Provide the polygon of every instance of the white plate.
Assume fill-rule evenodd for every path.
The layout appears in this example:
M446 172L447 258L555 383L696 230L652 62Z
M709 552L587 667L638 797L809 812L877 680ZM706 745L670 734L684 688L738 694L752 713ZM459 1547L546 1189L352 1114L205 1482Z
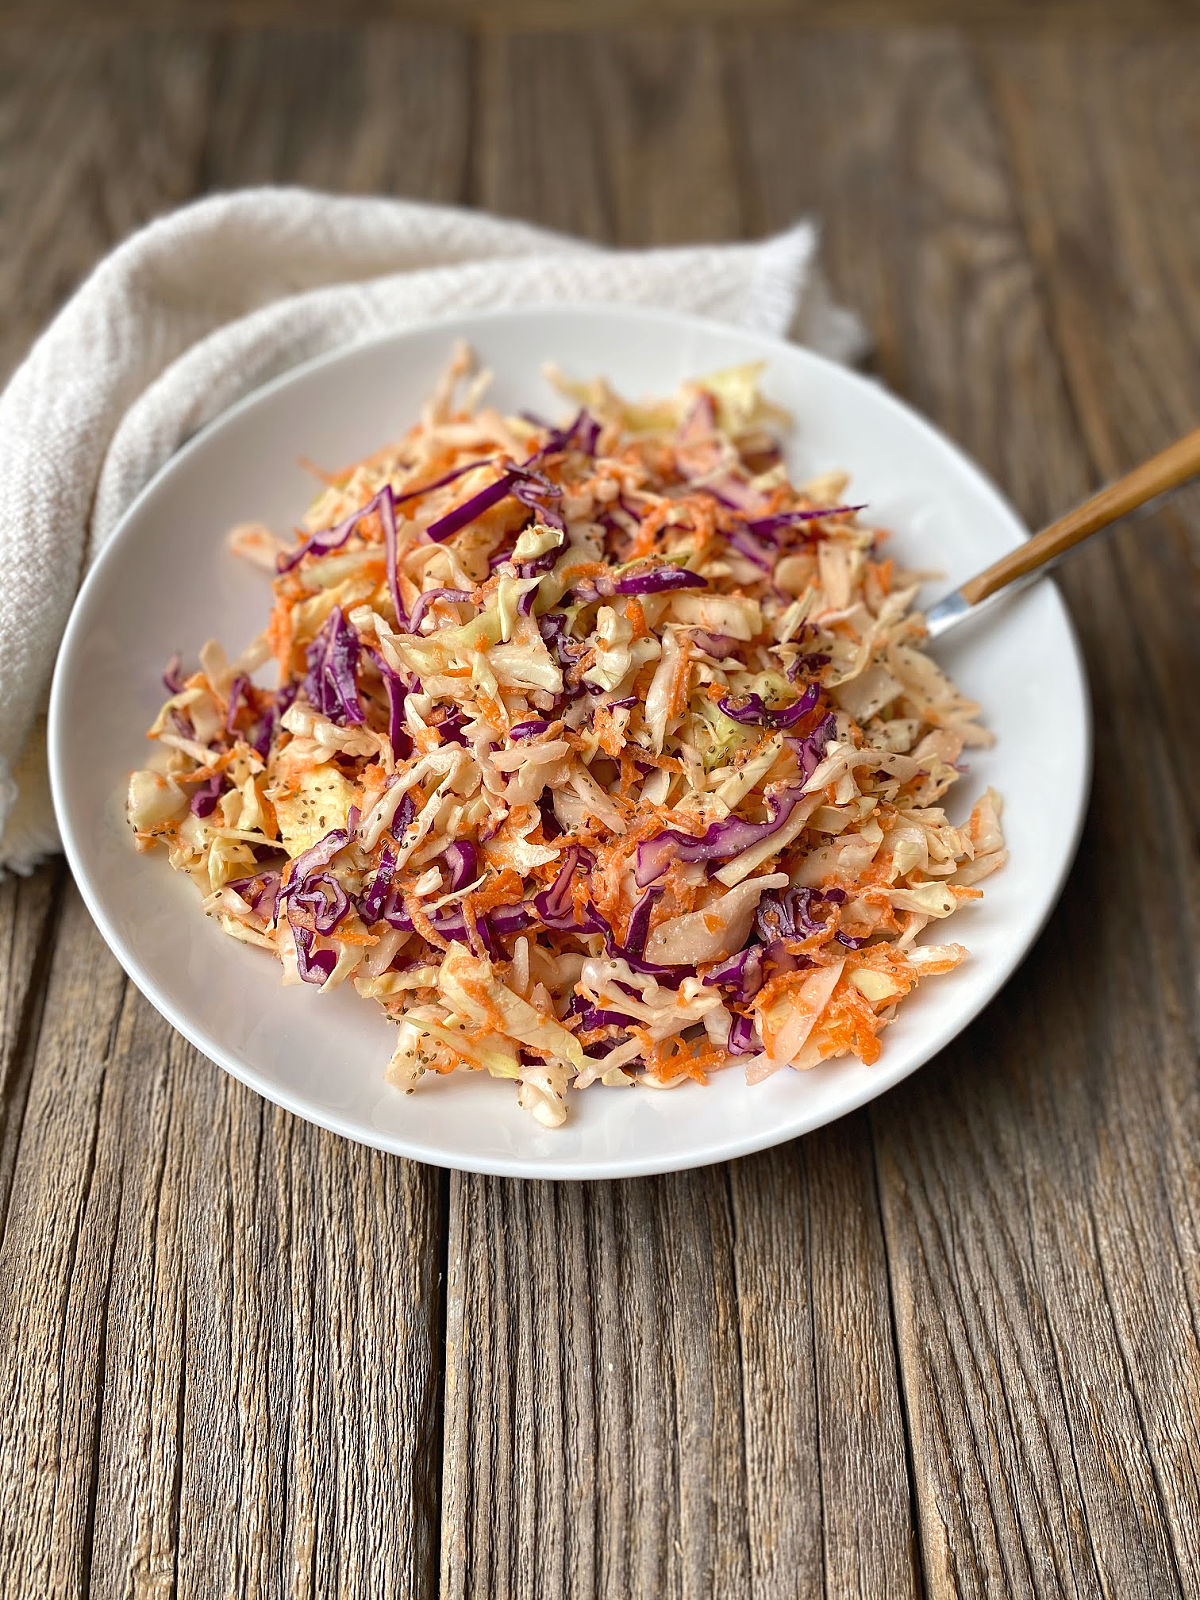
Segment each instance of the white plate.
M736 1068L670 1092L595 1088L571 1098L567 1126L548 1132L518 1108L512 1086L474 1073L427 1079L408 1097L383 1081L392 1029L348 988L329 996L280 985L274 959L233 942L200 913L197 890L158 853L136 855L122 811L126 777L145 755L143 732L161 703L161 666L178 649L190 660L211 634L236 651L260 629L269 602L266 576L227 555L222 535L235 522L257 519L284 530L294 524L313 493L298 457L336 465L384 445L408 426L460 335L497 374L493 395L502 408L562 412L540 373L549 358L574 375L604 374L633 396L670 391L680 379L754 358L766 360L765 390L795 416L788 460L798 478L838 466L852 472L850 499L870 502L869 518L893 529L901 562L963 579L1018 543L1025 532L1012 510L974 466L930 426L872 382L799 348L690 317L629 308L554 308L497 312L438 322L303 366L235 407L182 449L137 500L83 585L57 664L50 711L51 773L59 822L74 876L101 931L133 981L172 1024L208 1056L269 1099L342 1134L422 1161L504 1175L593 1178L661 1172L737 1156L802 1134L882 1094L949 1042L995 995L1032 943L1059 892L1080 832L1089 771L1089 710L1079 653L1059 594L1046 582L945 643L939 654L999 736L994 750L975 756L950 809L959 818L987 782L1003 792L1011 864L986 884L985 900L955 915L953 937L969 945L973 959L905 1001L874 1067L848 1060L748 1088Z

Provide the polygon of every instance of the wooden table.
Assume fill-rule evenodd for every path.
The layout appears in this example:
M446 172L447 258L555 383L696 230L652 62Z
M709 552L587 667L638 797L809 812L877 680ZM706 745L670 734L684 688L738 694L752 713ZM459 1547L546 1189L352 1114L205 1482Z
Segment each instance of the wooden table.
M664 1596L1194 1596L1200 1592L1200 1077L1196 1064L1200 494L1193 490L1085 550L1062 579L1086 652L1097 717L1095 788L1077 866L1036 950L987 1014L912 1081L837 1126L763 1156L661 1180L573 1186L450 1176L351 1146L261 1102L173 1035L109 957L60 862L0 889L0 1220L0 1588L9 1596ZM884 6L859 4L823 30L762 3L696 23L500 26L449 0L441 22L284 22L226 23L203 6L172 23L0 22L0 293L8 364L99 255L135 224L204 190L265 179L468 201L626 244L751 235L815 212L834 289L871 327L874 371L966 445L1036 524L1200 418L1200 35L1164 0L1136 32L1072 5L984 30L899 25Z

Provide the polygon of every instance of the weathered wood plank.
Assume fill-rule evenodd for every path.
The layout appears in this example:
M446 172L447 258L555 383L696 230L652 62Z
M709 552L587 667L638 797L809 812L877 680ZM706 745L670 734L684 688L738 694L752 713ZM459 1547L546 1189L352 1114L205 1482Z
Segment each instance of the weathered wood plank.
M0 1261L0 1494L0 1583L5 1594L97 1593L422 1595L432 1592L438 1457L440 1200L436 1174L347 1144L270 1107L207 1064L125 983L72 889L56 946Z
M462 35L440 26L391 22L372 27L276 27L219 34L200 186L213 189L256 183L298 182L334 191L397 193L423 199L451 201L461 198L470 124L468 43Z
M0 366L11 367L49 316L105 252L126 232L191 195L205 122L211 48L209 35L140 30L132 38L116 39L76 32L21 32L0 34L0 221L6 246L0 254L0 297L6 312L0 339Z
M0 915L14 920L2 1034L7 1121L0 1179L11 1193L0 1259L0 1593L429 1595L435 1582L440 1457L442 1197L438 1174L366 1152L278 1113L201 1061L126 984L72 891L50 961L44 1011L26 996L50 902L46 877L0 891ZM314 94L280 93L276 39L183 32L0 41L0 119L9 293L18 330L40 321L117 234L205 184L298 180L456 197L461 188L467 49L440 30L391 26L383 39L364 29L333 45L327 33L300 34L285 51L289 71Z
M1149 1500L1163 1518L1174 1577L1185 1594L1200 1584L1200 1460L1200 1241L1197 1077L1200 1059L1196 974L1200 967L1200 711L1184 686L1200 682L1200 495L1192 487L1151 515L1116 530L1097 568L1088 638L1105 736L1098 747L1093 866L1114 911L1093 935L1113 980L1087 999L1088 1040L1098 1047L1086 1107L1097 1136L1088 1214L1106 1315L1117 1341L1130 1397L1130 1429L1146 1451ZM1059 43L997 46L987 57L1032 246L1046 284L1054 332L1097 477L1112 475L1192 425L1200 411L1200 383L1191 354L1200 320L1196 257L1200 173L1196 160L1194 96L1200 41L1182 37L1169 42L1127 37L1083 41L1066 95L1048 93L1066 60ZM1052 165L1035 160L1034 150L1051 143L1060 153Z
M2 1236L16 1156L21 1139L35 1039L40 1025L46 971L54 934L54 913L61 889L62 871L51 863L29 878L8 878L0 887L0 951L4 963L0 980L0 1232Z
M839 1131L735 1166L651 1181L570 1188L455 1176L451 1185L442 1555L443 1594L667 1595L914 1594L911 1522L881 1228L864 1118ZM614 38L486 41L480 177L483 203L629 243L737 233L740 208L719 52L705 30ZM559 132L564 109L582 105L590 115Z
M746 1484L754 1595L904 1596L920 1593L888 1291L887 1268L866 1117L859 1116L788 1146L730 1166L745 1416Z
M1164 661L1147 673L1139 636L1166 605L1146 602L1108 550L1083 552L1065 574L1102 711L1094 803L1080 863L1039 949L991 1011L933 1065L873 1110L927 1584L931 1594L1174 1594L1196 1587L1186 1508L1195 1505L1196 1398L1194 1168L1196 1030L1188 986L1195 969L1195 857L1186 822L1189 804L1166 749L1173 739L1150 686L1185 659L1186 600L1165 632ZM1056 88L1081 70L1070 47L1019 45L989 54L1008 141L1002 144L971 55L951 37L786 41L776 32L762 35L742 70L761 214L769 222L811 204L828 216L827 254L837 285L871 317L881 370L988 464L1032 520L1040 520L1171 434L1121 388L1127 353L1118 347L1100 385L1086 372L1040 290L1039 271L1088 264L1059 283L1062 304L1100 350L1113 334L1113 295L1146 292L1147 271L1133 256L1115 260L1097 200L1107 187L1097 129L1110 116L1109 163L1128 139L1116 108L1133 99L1131 86L1084 73L1076 102ZM773 73L819 122L809 161L771 167L765 156L780 132L765 113ZM1087 406L1103 417L1138 408L1143 429L1133 448L1090 462ZM1045 229L1035 263L1011 196L1015 189ZM1187 580L1156 547L1146 587ZM1176 691L1174 711L1195 750L1195 703ZM1170 322L1177 385L1187 358L1183 326ZM1163 141L1154 158L1177 185L1184 170ZM1187 95L1152 79L1180 117ZM1038 60L1047 64L1033 83L1014 76Z
M990 0L986 6L963 6L960 0L500 0L355 0L341 20L350 27L388 18L562 33L634 28L652 22L683 27L700 22L758 21L775 25L802 23L812 28L889 29L905 26L953 26L978 32L995 27L1082 30L1111 23L1184 27L1197 16L1194 0ZM175 26L231 24L247 28L275 25L299 26L328 24L328 7L315 0L107 0L90 6L86 0L48 0L36 9L26 0L1 0L0 20L69 22L170 23Z

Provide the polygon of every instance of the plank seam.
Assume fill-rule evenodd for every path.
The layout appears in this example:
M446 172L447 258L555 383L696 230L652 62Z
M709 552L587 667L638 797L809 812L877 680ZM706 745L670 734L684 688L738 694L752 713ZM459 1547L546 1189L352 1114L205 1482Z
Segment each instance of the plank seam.
M751 1474L747 1432L747 1403L746 1374L742 1328L742 1298L738 1262L738 1229L732 1179L732 1163L726 1163L724 1170L725 1188L731 1239L731 1261L736 1311L735 1319L736 1346L740 1395L739 1422L742 1461L747 1493L747 1514L744 1525L749 1587L749 1594L752 1598L757 1592L749 1513L749 1487Z
M1142 1404L1133 1378L1127 1346L1112 1297L1108 1275L1099 1241L1099 1232L1091 1191L1084 1185L1088 1216L1098 1275L1106 1310L1110 1320L1125 1382L1136 1417L1155 1494L1160 1525L1181 1599L1189 1593L1182 1576L1173 1518L1169 1510L1169 1498L1165 1491Z
M12 1151L12 1169L7 1178L0 1172L3 1193L0 1197L0 1243L6 1231L16 1165L20 1151L34 1067L40 1042L50 970L56 947L66 895L66 864L60 861L57 866L57 878L37 935L37 948L14 1037L11 1058L14 1068L4 1093L4 1119L2 1132ZM12 1122L13 1132L9 1141L8 1131L14 1111L18 1113Z
M105 1375L112 1300L112 1289L119 1230L114 1226L105 1285L104 1307L96 1363L96 1394L89 1487L83 1534L83 1549L81 1565L82 1592L89 1595L92 1591L97 1505L99 1496ZM124 1178L119 1178L117 1210L119 1216Z
M916 1468L910 1409L909 1387L902 1353L894 1288L893 1251L888 1229L886 1209L883 1203L883 1187L879 1170L879 1149L873 1115L867 1113L872 1157L872 1173L884 1258L888 1308L888 1318L900 1403L900 1415L909 1498L911 1541L910 1549L914 1589L921 1600L931 1591L921 1527L921 1495Z
M431 1361L440 1361L439 1381L430 1382L434 1402L430 1445L434 1480L429 1504L432 1527L431 1558L428 1581L429 1594L434 1596L440 1593L443 1537L443 1488L445 1475L448 1308L448 1282L450 1262L451 1173L449 1169L438 1169L439 1230L440 1234L439 1271L435 1291L437 1297L435 1333Z
M87 1158L80 1187L79 1207L72 1239L69 1259L64 1273L59 1324L61 1331L58 1354L58 1386L59 1402L56 1437L56 1460L60 1467L54 1493L54 1521L58 1520L58 1497L62 1480L61 1465L65 1459L63 1445L64 1406L62 1398L67 1392L66 1361L71 1302L76 1269L96 1168L96 1157L104 1111L104 1096L107 1083L107 1067L113 1053L116 1035L123 1010L128 979L123 982L106 1043L96 1095L96 1112L92 1128Z

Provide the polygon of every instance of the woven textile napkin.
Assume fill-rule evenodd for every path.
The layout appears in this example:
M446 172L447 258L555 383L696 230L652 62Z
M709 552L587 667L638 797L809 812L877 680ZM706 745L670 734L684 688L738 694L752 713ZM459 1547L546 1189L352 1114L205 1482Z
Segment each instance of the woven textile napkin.
M674 307L804 342L841 360L856 354L861 337L854 317L832 306L815 265L815 231L807 222L758 243L619 252L480 213L404 200L336 197L299 189L261 188L207 198L150 223L103 260L43 334L0 398L0 870L28 871L58 844L45 775L44 711L53 662L80 578L140 488L190 435L241 396L302 360L451 311L547 302L609 301Z

